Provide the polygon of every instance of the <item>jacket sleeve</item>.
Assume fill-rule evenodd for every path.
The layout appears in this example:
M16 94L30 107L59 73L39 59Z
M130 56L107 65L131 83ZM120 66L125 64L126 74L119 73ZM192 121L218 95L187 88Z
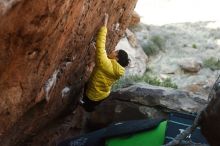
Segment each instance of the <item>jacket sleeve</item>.
M96 65L102 68L109 67L110 64L111 66L111 62L110 60L107 56L107 54L105 49L106 37L107 33L107 29L104 25L103 27L101 27L98 33L96 41Z

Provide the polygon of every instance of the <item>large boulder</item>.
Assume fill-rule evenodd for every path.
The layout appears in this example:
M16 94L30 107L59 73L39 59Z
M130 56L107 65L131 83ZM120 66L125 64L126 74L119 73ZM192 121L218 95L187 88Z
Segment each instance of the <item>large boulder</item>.
M187 72L191 72L195 73L199 72L202 66L202 61L195 58L185 58L181 60L180 59L179 64L181 68L182 69Z
M112 93L111 96L113 98L121 101L132 102L147 106L152 106L150 107L157 106L164 107L164 108L177 111L182 112L194 113L199 111L203 106L203 105L207 103L204 99L205 97L200 96L202 95L197 95L186 91L178 90L170 88L155 86L150 85L143 83L138 83L126 88L124 88Z
M210 95L210 98L211 100L208 105L205 109L201 114L200 120L199 123L202 132L211 146L219 146L220 144L220 140L219 142L220 137L219 133L220 127L219 122L220 124L220 115L219 117L220 111L220 83L219 80L213 89Z
M140 17L138 13L134 11L133 11L131 20L130 25L132 26L136 25L140 23Z
M126 29L129 25L133 11L137 0L132 0L128 2L125 0L105 0L99 1L69 0L11 0L2 0L0 3L0 15L1 19L0 24L0 96L0 143L5 146L14 145L24 145L24 142L33 145L31 138L38 137L38 141L45 138L39 136L44 130L49 131L50 126L59 121L73 111L79 95L87 79L84 75L88 73L87 67L94 62L94 49L93 45L96 34L102 24L105 11L109 13L110 17L108 27L107 49L113 50ZM49 145L45 140L44 145ZM61 132L66 133L67 129ZM53 133L57 133L54 128Z
M110 94L109 98L105 101L99 106L96 111L91 114L88 120L88 128L91 129L91 127L96 128L101 128L113 122L123 121L135 119L157 118L162 117L167 118L169 112L174 112L194 113L199 111L208 103L204 99L205 97L188 92L164 87L154 86L144 83L139 83L130 86L126 88L120 89Z

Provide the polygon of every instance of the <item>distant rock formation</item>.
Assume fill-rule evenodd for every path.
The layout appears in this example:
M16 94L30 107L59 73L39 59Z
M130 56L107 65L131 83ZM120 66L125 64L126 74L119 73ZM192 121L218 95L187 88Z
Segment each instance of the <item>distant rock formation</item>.
M215 81L219 73L219 67L214 67L213 69L213 64L217 64L220 54L219 47L218 43L220 34L218 30L220 28L214 28L210 29L208 26L214 22L197 22L193 23L187 22L189 23L182 23L168 24L161 26L149 25L140 23L137 27L131 27L139 42L144 49L148 54L150 59L147 65L150 71L149 73L160 78L162 80L168 78L174 83L181 89L191 91L197 94L198 93L207 97L211 88ZM157 55L149 55L154 51L158 51L158 47L160 50Z
M105 12L109 13L110 17L108 28L109 29L107 41L107 47L109 51L114 49L116 45L130 23L133 11L136 4L137 0L132 0L128 2L127 0L104 0L100 1L70 0L2 0L0 3L0 15L1 19L0 24L0 98L0 143L5 146L24 145L27 143L30 145L55 145L49 142L54 137L54 141L60 136L56 134L56 127L59 127L59 123L66 122L65 117L69 115L74 117L71 113L75 107L77 101L86 80L87 68L94 60L94 50L93 45L97 31L102 24L102 20ZM74 129L74 124L68 128L59 130L67 135L70 128ZM70 119L77 121L76 117ZM47 98L47 102L43 99Z

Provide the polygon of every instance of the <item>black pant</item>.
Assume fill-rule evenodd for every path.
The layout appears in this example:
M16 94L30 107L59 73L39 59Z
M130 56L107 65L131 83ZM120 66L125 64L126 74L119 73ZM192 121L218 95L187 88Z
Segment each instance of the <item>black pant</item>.
M82 105L84 109L88 112L90 112L94 111L96 106L100 104L103 100L98 101L94 101L90 100L87 96L84 95L83 99L82 99L84 103Z

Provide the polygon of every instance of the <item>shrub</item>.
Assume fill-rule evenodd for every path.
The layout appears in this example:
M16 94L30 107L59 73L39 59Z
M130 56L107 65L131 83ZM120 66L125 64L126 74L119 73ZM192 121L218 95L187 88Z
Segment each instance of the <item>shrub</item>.
M192 48L196 49L197 47L197 45L196 44L192 44Z
M168 78L163 81L162 82L159 78L151 76L150 75L146 73L146 75L145 73L142 77L140 76L134 76L124 77L119 80L114 84L112 89L113 91L120 88L126 87L132 84L140 82L144 82L152 85L159 86L168 87L176 89L178 88L176 84L172 83L171 79L169 78Z
M210 58L203 61L204 67L210 68L212 70L220 70L220 60L218 59L216 59L213 57Z
M142 47L145 53L150 56L150 55L154 55L157 54L161 49L162 51L165 44L164 38L163 40L160 36L154 35L156 36L152 36L147 42L142 43Z
M183 44L183 47L188 47L187 44Z
M148 42L141 45L145 53L150 56L153 55L157 54L158 53L160 49L151 41L148 41Z
M170 78L168 78L164 80L161 84L161 86L166 87L170 87L176 89L179 87L174 83L173 84Z
M147 74L146 73L143 77L143 81L149 84L153 85L160 86L161 80L160 82L159 78L151 76Z
M155 45L158 46L159 49L162 50L165 44L164 38L163 40L160 36L154 35L156 36L152 36L151 39L151 41L154 42Z

